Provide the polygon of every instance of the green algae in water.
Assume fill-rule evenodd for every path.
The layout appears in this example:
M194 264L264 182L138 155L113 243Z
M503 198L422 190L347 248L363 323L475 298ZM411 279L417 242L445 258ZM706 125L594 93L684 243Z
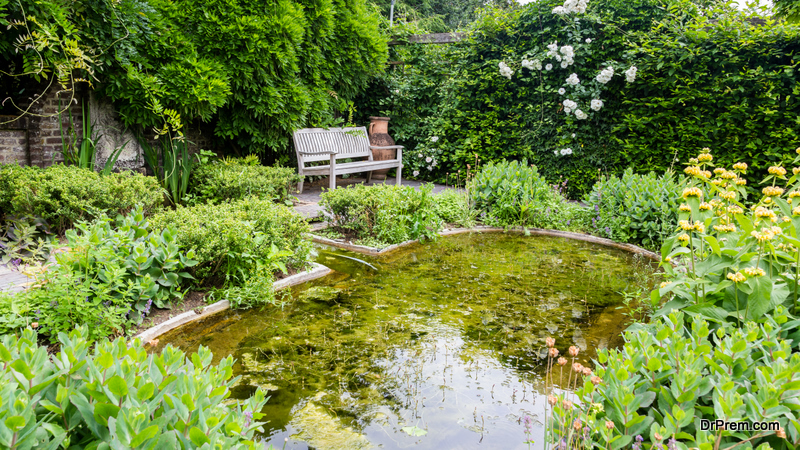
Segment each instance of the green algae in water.
M211 322L191 325L163 339L191 352L199 345L209 346L217 359L232 354L238 361L234 371L243 377L232 396L246 399L258 386L270 391L264 438L280 449L288 437L288 448L344 449L381 447L386 448L527 448L521 420L526 414L534 419L536 448L543 444L545 337L553 336L562 354L573 344L581 348L580 362L588 366L598 348L619 346L626 320L618 306L622 299L620 292L643 280L642 273L653 270L625 252L575 240L494 233L455 236L411 247L382 258L372 258L336 250L321 250L317 261L338 271L331 276L294 290L294 300L286 307L243 312L230 311ZM565 387L567 375L553 368L555 384ZM342 256L358 257L360 262Z

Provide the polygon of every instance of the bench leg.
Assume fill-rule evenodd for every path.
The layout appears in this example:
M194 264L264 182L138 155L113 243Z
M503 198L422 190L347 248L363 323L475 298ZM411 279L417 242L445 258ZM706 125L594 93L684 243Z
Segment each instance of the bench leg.
M299 181L297 185L297 189L299 194L302 194L303 190L304 181L304 177L302 177L300 181Z
M396 171L396 185L399 186L401 185L401 179L402 165L399 165Z
M332 171L329 178L329 188L330 190L334 190L336 187L336 177L335 172Z
M367 173L366 184L369 184L371 181L372 173L374 172L370 171Z

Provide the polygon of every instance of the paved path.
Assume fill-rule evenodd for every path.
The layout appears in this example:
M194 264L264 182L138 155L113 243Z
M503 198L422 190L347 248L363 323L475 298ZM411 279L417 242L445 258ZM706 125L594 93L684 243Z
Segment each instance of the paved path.
M308 182L302 194L295 194L298 199L294 207L297 212L307 219L313 219L322 216L323 212L321 207L318 205L323 187L327 190L327 178L323 183L317 186L308 186ZM18 271L8 269L8 268L0 264L0 292L8 292L12 293L24 290L27 283L33 280ZM343 187L354 184L366 182L365 178L351 178L343 179L341 178L337 180L337 187ZM402 185L416 188L420 188L423 184L422 182L410 180L402 180ZM385 180L372 180L370 185L381 184L394 184L396 178L392 177ZM446 186L440 185L434 185L433 193L438 193L444 190ZM315 229L321 228L325 225L321 223L311 225Z

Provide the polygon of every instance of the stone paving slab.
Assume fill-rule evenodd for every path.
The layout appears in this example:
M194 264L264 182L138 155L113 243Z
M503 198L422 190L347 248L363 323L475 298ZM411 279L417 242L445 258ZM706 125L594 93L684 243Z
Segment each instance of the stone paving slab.
M33 280L22 273L17 271L11 270L3 266L0 266L0 292L11 292L9 293L19 292L25 289L26 285Z

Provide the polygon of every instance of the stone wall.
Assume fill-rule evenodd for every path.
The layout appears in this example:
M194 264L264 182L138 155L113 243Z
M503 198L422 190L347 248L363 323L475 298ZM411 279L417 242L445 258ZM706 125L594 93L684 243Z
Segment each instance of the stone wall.
M132 131L124 128L112 104L98 99L89 92L79 91L74 95L70 92L52 88L40 97L32 99L19 107L26 113L15 116L0 116L0 164L17 164L44 167L63 162L63 142L78 148L81 144L82 128L82 103L86 100L96 142L96 170L102 169L110 156L117 148L124 147L114 166L115 170L130 170L144 172L145 164L143 150ZM201 149L213 149L212 134L202 124L196 123L188 126L186 139L190 142L189 151L194 153ZM146 138L154 145L161 145L146 131Z

